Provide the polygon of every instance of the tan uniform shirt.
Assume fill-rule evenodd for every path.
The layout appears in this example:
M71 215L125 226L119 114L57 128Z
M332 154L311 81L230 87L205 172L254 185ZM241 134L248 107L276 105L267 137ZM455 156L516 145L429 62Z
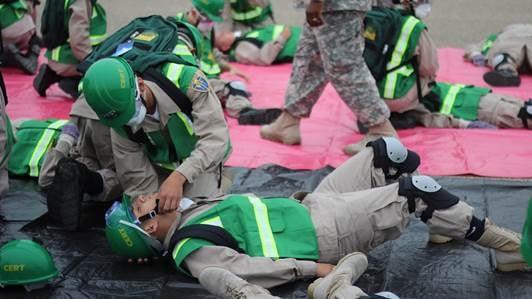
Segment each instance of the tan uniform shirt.
M75 0L70 6L71 16L68 23L69 37L69 43L72 50L73 54L79 61L83 60L86 56L92 52L92 48L90 40L90 23L92 15L92 5L90 0ZM50 60L49 65L56 73L62 76L78 76L79 74L76 69L76 65L63 64Z
M217 185L220 165L228 155L227 150L229 143L229 133L219 101L211 88L206 91L199 91L190 86L186 94L192 103L193 128L198 140L195 148L190 155L176 170L185 176L188 182L184 192L185 196L192 197L204 196L206 197L219 195ZM111 136L118 175L126 194L134 198L138 195L157 192L159 188L158 170L160 174L162 170L152 164L145 152L143 145L121 136L112 130ZM145 81L153 93L160 116L160 122L147 115L141 126L146 133L162 130L166 125L170 114L178 112L179 108L167 94L153 82ZM162 172L161 179L165 179L169 172ZM196 76L203 76L199 70ZM193 189L194 183L198 183Z

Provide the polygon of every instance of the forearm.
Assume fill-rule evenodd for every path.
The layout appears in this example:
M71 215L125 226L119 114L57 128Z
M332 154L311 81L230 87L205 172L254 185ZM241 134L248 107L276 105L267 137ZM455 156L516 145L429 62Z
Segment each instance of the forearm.
M275 260L263 257L251 257L245 254L241 254L233 250L226 247L214 246L206 246L196 251L186 258L184 262L193 277L198 277L202 270L208 267L216 267L223 268L229 271L253 284L256 284L266 288L269 288L290 282L299 279L310 278L316 276L316 263L311 261L303 261L292 259L283 259Z
M192 116L194 120L193 124L194 132L198 139L195 148L177 169L180 173L184 175L189 183L192 183L199 174L219 166L229 154L229 132L227 126L219 100L209 85L208 91L204 92L198 91L193 91L189 92L189 97L192 101Z
M69 43L71 47L73 55L80 61L84 59L92 50L90 39L90 19L92 7L90 1L82 0L77 0L70 6L71 16L69 20Z

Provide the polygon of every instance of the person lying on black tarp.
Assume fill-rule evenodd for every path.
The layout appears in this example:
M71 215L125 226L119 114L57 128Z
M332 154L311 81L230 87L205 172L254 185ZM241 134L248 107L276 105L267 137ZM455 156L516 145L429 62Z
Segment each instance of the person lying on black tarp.
M207 290L224 298L274 298L266 289L296 280L318 277L308 288L308 298L386 298L386 294L369 295L353 285L366 269L367 261L365 254L386 241L398 238L408 225L412 213L428 225L431 242L444 243L456 239L467 239L495 251L497 269L501 271L517 271L527 267L519 251L521 240L520 234L501 228L486 218L482 219L474 216L472 207L444 189L429 176L414 175L420 160L416 153L408 150L395 138L385 137L372 142L361 152L348 160L324 179L312 193L298 192L291 198L260 198L252 194L235 195L193 201L183 200L178 210L163 214L157 214L158 194L137 197L132 203L128 197L113 205L106 213L106 236L111 249L118 254L132 259L145 258L167 251L178 270L198 279Z

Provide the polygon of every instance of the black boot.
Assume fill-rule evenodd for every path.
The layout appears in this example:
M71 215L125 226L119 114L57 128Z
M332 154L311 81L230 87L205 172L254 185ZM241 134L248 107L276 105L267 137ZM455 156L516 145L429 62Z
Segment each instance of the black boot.
M41 65L38 75L34 79L33 84L34 88L42 98L46 96L46 90L53 84L58 82L63 78L57 74L46 64Z
M37 63L38 65L37 58L33 54L31 50L29 50L27 55L23 55L17 48L14 44L9 44L5 46L5 52L6 60L10 66L12 65L20 69L25 73L31 75L35 74L37 67Z
M504 87L511 86L519 86L521 82L520 77L513 72L509 70L505 69L501 69L499 70L495 70L485 73L483 76L484 81L492 86L500 86Z
M238 123L244 125L264 125L269 124L276 120L282 112L282 110L277 108L262 109L246 108L241 111L238 118Z
M79 95L78 88L79 83L81 79L81 77L65 77L59 81L59 87L66 93L70 95L73 99L77 99Z
M80 227L81 204L85 193L92 195L97 195L103 191L103 179L98 173L90 170L83 164L76 161L70 158L63 158L57 163L54 180L48 192L47 196L48 214L51 219L61 224L68 230L76 230Z

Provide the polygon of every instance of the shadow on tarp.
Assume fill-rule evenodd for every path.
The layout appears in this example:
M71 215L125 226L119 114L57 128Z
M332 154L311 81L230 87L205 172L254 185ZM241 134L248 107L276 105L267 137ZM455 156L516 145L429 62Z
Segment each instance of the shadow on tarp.
M171 264L162 259L143 265L132 265L112 254L106 245L102 227L95 227L79 232L71 233L49 225L46 216L46 199L37 190L35 181L11 180L11 191L0 203L0 246L13 239L32 238L47 247L63 277L56 279L51 287L29 293L17 288L0 289L0 298L98 298L121 297L216 298L209 294L194 280L176 272ZM427 243L428 236L426 226L418 220L413 220L404 234L397 240L384 244L369 254L369 268L355 284L368 292L390 290L406 298L532 298L532 273L498 273L493 268L493 258L488 250L465 241L454 241L449 244L435 246ZM481 178L441 177L440 183L463 198L476 209L476 214L481 217L488 216L495 222L519 232L524 222L527 202L532 192L532 182L496 180ZM329 167L314 171L295 171L272 165L266 165L257 169L232 168L234 175L233 193L253 192L262 196L287 196L298 190L311 191L333 169ZM306 298L306 288L309 282L297 282L273 289L271 292L284 298ZM94 209L99 213L97 218L102 218L102 210Z

